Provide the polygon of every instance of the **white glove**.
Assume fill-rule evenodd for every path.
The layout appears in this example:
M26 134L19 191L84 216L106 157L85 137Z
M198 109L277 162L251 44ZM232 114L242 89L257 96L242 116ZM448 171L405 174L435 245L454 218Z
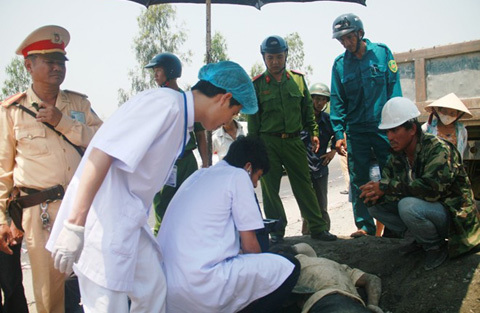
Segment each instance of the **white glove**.
M60 233L53 249L52 256L54 259L54 267L59 271L68 275L73 272L73 264L77 262L80 256L83 249L84 241L84 227L70 223L65 220L64 222L64 226Z
M367 310L368 308L371 312L378 313L384 313L382 309L379 307L371 304L367 306Z

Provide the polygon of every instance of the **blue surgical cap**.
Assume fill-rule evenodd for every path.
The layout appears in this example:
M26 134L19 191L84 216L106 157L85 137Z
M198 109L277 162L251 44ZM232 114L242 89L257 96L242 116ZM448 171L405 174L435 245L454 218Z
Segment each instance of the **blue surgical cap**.
M219 88L226 90L226 92L232 93L233 98L239 102L242 106L241 112L245 114L255 114L258 110L258 104L253 84L250 78L243 68L235 62L229 61L220 61L222 62L208 64L202 67L199 72L198 77L201 80L209 82Z

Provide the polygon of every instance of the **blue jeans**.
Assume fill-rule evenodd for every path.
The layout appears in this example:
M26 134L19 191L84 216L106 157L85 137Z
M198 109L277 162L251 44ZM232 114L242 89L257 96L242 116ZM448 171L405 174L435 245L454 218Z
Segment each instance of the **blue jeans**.
M369 208L369 211L372 216L381 222L388 228L401 236L408 230L414 237L417 242L423 246L424 250L436 249L444 244L445 240L448 236L449 218L449 213L440 202L429 202L413 197L406 197L397 202L381 204Z
M323 297L315 303L309 311L309 313L369 313L370 311L364 306L359 302L347 296L338 293L334 293Z

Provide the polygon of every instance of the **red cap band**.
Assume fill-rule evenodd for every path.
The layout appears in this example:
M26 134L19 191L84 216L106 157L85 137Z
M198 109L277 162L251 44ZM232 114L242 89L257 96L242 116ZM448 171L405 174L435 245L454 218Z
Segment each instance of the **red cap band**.
M23 56L26 57L30 54L30 52L44 53L59 52L65 54L65 46L64 42L58 43L54 43L50 40L41 40L43 41L38 41L24 48L22 51Z

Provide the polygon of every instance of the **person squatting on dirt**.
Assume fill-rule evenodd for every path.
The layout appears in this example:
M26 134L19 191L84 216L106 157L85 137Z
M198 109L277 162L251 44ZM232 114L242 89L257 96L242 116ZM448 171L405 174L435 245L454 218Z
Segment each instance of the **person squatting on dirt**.
M430 270L440 266L449 256L454 257L467 252L480 243L480 214L476 206L470 182L457 149L449 142L431 134L423 133L417 118L420 114L413 101L402 97L394 97L386 103L382 111L382 119L379 128L386 130L392 151L387 163L382 171L382 179L378 182L369 182L359 188L363 191L360 196L365 202L373 206L369 207L370 214L402 238L408 231L416 241L400 249L403 255L424 249L426 254L424 268Z
M241 137L232 143L225 158L210 168L199 170L186 180L173 199L166 213L157 237L164 256L164 269L167 280L167 311L176 313L247 312L278 312L297 281L300 269L299 262L292 256L262 253L255 231L264 227L262 216L255 198L254 188L261 176L269 171L269 162L265 146L259 137Z
M191 90L183 94L169 88L156 88L139 93L120 107L99 130L89 146L66 193L50 238L46 246L52 253L55 265L61 272L70 273L73 267L79 279L83 305L86 312L130 313L165 312L166 282L161 265L162 261L161 250L147 222L154 195L166 182L177 158L182 155L195 121L200 122L208 130L212 130L227 122L241 110L245 113L255 113L258 108L252 82L245 70L236 63L226 61L206 65L199 70L199 81Z

